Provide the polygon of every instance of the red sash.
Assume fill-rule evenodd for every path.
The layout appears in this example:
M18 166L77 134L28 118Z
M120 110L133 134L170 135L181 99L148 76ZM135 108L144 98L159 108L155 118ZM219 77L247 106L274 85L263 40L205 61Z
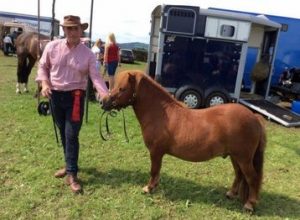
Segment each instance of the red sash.
M73 100L73 104L72 117L72 121L77 122L81 121L80 120L80 99L83 93L83 91L79 90L74 90L72 93L74 99Z

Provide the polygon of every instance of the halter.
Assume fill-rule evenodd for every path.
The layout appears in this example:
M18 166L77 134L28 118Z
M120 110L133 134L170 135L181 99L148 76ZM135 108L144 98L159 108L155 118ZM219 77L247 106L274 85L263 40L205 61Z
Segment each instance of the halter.
M136 99L136 93L134 92L131 97L131 98L128 99L128 101L127 105L133 105ZM113 107L117 107L118 105L118 104L115 99L113 102L112 100L112 105ZM111 98L111 94L107 95L110 97L108 98Z
M132 105L133 105L136 100L136 94L137 93L133 92L131 97L128 101L129 104Z
M127 105L132 105L134 104L136 100L137 94L135 90L134 84L133 83L129 83L131 84L131 89L133 92L132 91L132 95L128 100L128 101ZM118 103L117 104L116 100L113 100L112 102L112 106L115 107L117 107ZM111 91L110 93L109 91L108 96L111 100L112 97L111 96Z

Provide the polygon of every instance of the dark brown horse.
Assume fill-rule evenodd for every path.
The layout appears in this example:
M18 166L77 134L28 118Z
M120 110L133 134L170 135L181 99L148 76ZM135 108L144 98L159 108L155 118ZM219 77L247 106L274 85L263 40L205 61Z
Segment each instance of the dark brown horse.
M18 36L18 37L16 41L16 46L17 52L16 50L18 60L17 73L17 78L16 93L21 93L20 86L22 84L24 84L24 92L28 92L27 83L28 85L28 79L32 69L35 63L40 56L46 44L50 41L48 36L40 35L40 42L39 40L38 33L29 32L25 32Z
M239 195L243 203L246 210L253 211L254 206L257 202L262 181L263 171L263 159L266 142L266 138L264 126L259 117L243 106L239 104L225 104L205 109L197 110L193 110L186 107L177 101L158 84L143 73L139 71L125 71L118 74L116 78L115 86L109 95L103 98L103 106L104 110L119 109L132 105L137 118L140 123L145 144L150 152L151 162L151 177L147 185L143 188L144 192L150 192L159 184L159 176L162 163L162 159L165 154L169 154L184 160L196 162L201 161L205 161L218 156L229 156L235 171L235 177L231 188L226 194L228 198L233 198Z

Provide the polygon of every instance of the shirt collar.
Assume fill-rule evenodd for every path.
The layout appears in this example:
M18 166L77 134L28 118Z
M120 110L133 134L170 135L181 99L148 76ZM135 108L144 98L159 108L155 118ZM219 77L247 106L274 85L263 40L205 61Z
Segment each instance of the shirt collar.
M67 38L64 38L63 41L66 47L68 47L68 45ZM80 44L82 44L80 41L78 44L73 47L73 48L77 48Z

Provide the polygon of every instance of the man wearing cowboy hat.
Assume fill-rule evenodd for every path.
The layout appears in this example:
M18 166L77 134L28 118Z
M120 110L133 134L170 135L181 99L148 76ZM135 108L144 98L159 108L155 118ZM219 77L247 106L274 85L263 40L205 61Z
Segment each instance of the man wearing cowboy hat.
M82 188L77 178L79 150L79 142L78 138L83 119L85 92L87 86L88 76L90 77L101 99L109 93L104 81L99 74L96 68L96 59L94 55L88 47L81 43L80 38L83 32L88 27L88 23L81 23L80 17L72 15L64 16L64 21L62 25L65 36L65 39L59 39L48 43L39 62L38 73L36 79L42 86L41 94L50 99L53 110L52 114L55 118L55 122L59 129L64 152L65 166L54 174L55 177L60 178L66 177L66 182L70 187L72 191L76 193L81 192Z

